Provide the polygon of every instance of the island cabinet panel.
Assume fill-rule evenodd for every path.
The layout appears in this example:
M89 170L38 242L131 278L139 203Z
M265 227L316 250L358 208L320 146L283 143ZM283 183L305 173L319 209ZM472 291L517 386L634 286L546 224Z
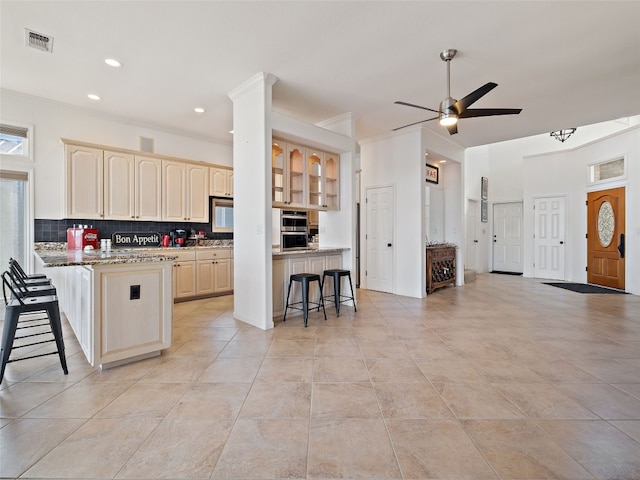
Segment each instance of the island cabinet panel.
M160 265L147 264L141 267L129 268L120 266L115 268L103 267L94 272L94 287L98 301L94 308L95 314L99 321L100 336L96 336L95 350L100 364L107 364L158 351L171 346L171 310L170 269Z
M342 268L342 254L315 252L303 252L281 256L274 256L272 266L273 313L274 318L280 317L284 315L287 294L289 285L290 275L301 273L316 273L322 279L324 270L331 268ZM291 304L302 300L300 282L294 282L291 289L289 302ZM310 285L309 300L313 302L319 301L319 285L315 282ZM295 315L302 313L291 309L286 315ZM328 291L323 288L323 292Z

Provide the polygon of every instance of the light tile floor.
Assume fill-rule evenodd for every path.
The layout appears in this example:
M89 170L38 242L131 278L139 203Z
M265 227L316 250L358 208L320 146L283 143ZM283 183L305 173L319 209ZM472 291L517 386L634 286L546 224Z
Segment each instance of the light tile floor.
M326 322L315 312L305 330L299 317L292 317L269 332L232 320L232 296L175 304L174 343L162 356L105 371L94 370L86 362L69 327L65 325L69 375L64 377L55 356L9 364L0 392L0 476L5 478L190 479L329 479L333 478L422 479L640 479L640 297L629 295L585 295L547 286L534 279L486 274L466 286L443 289L422 300L358 290L358 313L344 306L340 318L331 313Z

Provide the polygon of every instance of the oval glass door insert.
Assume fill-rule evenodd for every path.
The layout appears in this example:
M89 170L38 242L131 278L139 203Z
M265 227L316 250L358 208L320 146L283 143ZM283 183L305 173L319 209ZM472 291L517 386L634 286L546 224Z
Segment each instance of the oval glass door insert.
M613 209L611 203L605 200L600 206L597 219L597 229L599 241L603 247L607 247L610 245L613 238L615 227L615 218Z

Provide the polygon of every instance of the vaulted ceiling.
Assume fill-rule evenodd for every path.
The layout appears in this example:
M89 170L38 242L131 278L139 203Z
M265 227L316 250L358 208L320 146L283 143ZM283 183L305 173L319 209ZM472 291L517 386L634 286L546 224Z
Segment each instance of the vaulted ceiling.
M479 145L640 114L640 1L287 1L4 1L0 2L1 30L1 88L113 114L135 123L152 125L222 142L231 142L232 104L227 93L258 72L268 72L280 78L273 90L273 110L313 123L351 111L357 116L357 139L389 133L393 128L432 117L432 113L393 104L397 99L435 109L446 96L446 65L438 56L443 49L454 48L459 52L451 64L451 95L459 99L491 80L499 85L475 104L473 108L523 108L521 115L460 120L458 135L450 136L435 120L424 125L463 147ZM53 52L48 54L25 46L25 28L53 37ZM115 70L103 62L108 57L120 59L124 67ZM87 93L99 94L101 101L88 100ZM192 112L197 105L207 109L202 115Z

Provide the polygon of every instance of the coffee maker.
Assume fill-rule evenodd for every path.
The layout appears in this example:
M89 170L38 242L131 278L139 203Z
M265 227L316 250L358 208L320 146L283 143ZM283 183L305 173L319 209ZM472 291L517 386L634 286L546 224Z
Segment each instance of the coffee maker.
M175 229L170 231L171 246L182 247L186 246L188 235L186 230L182 229Z

